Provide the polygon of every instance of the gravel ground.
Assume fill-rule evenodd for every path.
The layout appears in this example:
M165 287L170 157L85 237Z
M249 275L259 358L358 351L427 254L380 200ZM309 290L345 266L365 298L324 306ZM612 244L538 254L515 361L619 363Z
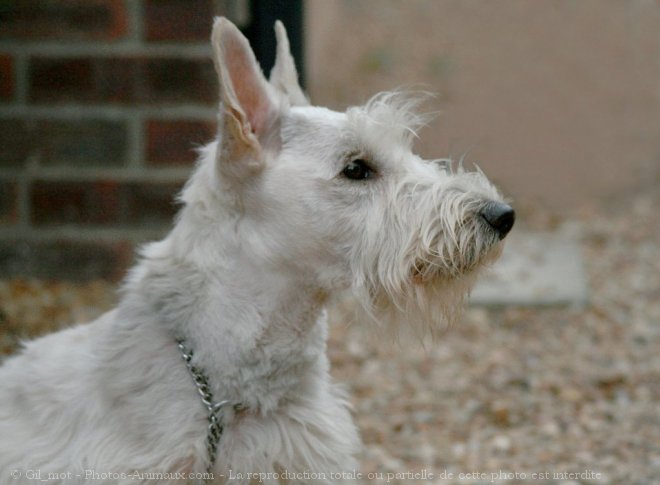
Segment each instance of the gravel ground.
M660 221L660 191L654 190L606 209L584 211L570 222L581 234L591 289L591 304L585 308L546 308L468 309L461 324L452 328L434 342L393 344L373 336L358 326L334 325L328 346L336 379L346 384L354 402L356 419L366 446L362 459L362 482L427 483L432 473L436 483L640 484L660 483ZM115 304L115 286L102 282L83 284L0 280L0 352L11 353L20 338L35 336L76 321L85 321ZM528 227L549 229L562 222L538 210L522 216Z

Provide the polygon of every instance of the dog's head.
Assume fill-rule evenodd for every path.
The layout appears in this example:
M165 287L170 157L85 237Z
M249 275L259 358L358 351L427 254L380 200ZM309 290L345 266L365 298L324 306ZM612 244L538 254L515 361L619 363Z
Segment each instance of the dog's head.
M342 113L310 105L300 86L283 25L276 24L277 58L269 80L265 78L244 35L230 22L222 18L215 21L212 40L220 85L219 140L207 148L199 171L182 196L187 205L207 215L207 224L231 212L235 218L233 229L236 243L257 264L303 275L326 291L352 287L370 314L381 320L452 321L473 279L476 270L499 253L501 240L513 225L514 212L480 171L469 172L446 161L425 161L412 152L412 142L426 118L415 113L421 99L394 93L379 94L363 106L351 108Z

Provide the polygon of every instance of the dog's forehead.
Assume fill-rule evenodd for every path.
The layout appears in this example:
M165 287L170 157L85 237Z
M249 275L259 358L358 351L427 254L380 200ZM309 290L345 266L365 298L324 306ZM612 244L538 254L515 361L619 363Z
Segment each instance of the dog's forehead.
M343 133L346 125L346 115L321 107L304 106L306 107L292 107L282 116L281 133L283 144L287 152L296 154L298 158L311 161L316 160L324 160L331 162L340 158L345 144Z
M305 128L310 129L333 129L340 130L346 125L347 119L346 114L328 109L324 107L308 106L297 106L290 108L289 113L288 120L293 126L301 129Z
M353 107L344 112L338 112L322 107L307 106L291 108L285 118L282 126L284 139L295 139L297 143L304 142L309 142L319 149L335 147L342 151L382 153L387 152L395 152L401 156L408 154L413 156L411 149L411 137L407 126L403 125L400 120L387 117L387 113L379 113L364 107Z

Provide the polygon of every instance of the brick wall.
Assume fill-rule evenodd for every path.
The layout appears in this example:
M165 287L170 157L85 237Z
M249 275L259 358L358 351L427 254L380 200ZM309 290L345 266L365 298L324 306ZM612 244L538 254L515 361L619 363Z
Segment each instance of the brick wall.
M0 3L0 277L26 277L87 279L97 277L118 279L132 260L135 244L161 236L168 229L176 209L172 199L188 175L195 156L194 147L213 139L215 127L216 82L208 44L212 15L223 14L240 21L245 19L246 2L239 0L69 0L15 1Z

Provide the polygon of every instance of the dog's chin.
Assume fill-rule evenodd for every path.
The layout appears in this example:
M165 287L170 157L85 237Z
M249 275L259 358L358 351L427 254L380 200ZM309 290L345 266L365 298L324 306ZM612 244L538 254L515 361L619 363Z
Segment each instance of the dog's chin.
M405 286L401 294L391 294L382 289L371 292L371 298L362 301L362 309L368 318L383 326L387 333L397 337L406 334L419 338L423 338L428 335L435 336L459 321L472 288L482 269L486 268L501 256L503 245L499 240L491 245L482 253L469 260L465 266L448 268L440 264L430 264L428 259L415 261L410 273L410 284Z
M413 282L405 287L400 294L392 294L381 288L373 288L368 291L361 291L356 294L356 303L352 320L356 322L375 324L387 335L397 340L401 337L412 337L416 339L422 339L429 335L436 336L458 321L465 307L466 301L477 275L477 271L473 271L458 277L448 278L438 274L425 273L423 283Z
M396 337L407 334L420 338L440 333L459 320L470 292L481 270L486 268L500 256L503 248L502 240L493 232L485 230L480 223L468 228L467 234L454 244L444 247L436 246L431 250L419 248L417 254L411 255L409 263L401 266L400 271L383 271L378 279L364 277L353 282L352 289L356 300L354 321L375 323L388 334Z
M429 255L422 258L416 258L410 269L410 281L415 285L419 286L443 284L450 285L455 281L467 278L484 267L488 267L500 257L503 249L503 240L493 238L481 251L464 253L459 257L452 258L448 261Z

